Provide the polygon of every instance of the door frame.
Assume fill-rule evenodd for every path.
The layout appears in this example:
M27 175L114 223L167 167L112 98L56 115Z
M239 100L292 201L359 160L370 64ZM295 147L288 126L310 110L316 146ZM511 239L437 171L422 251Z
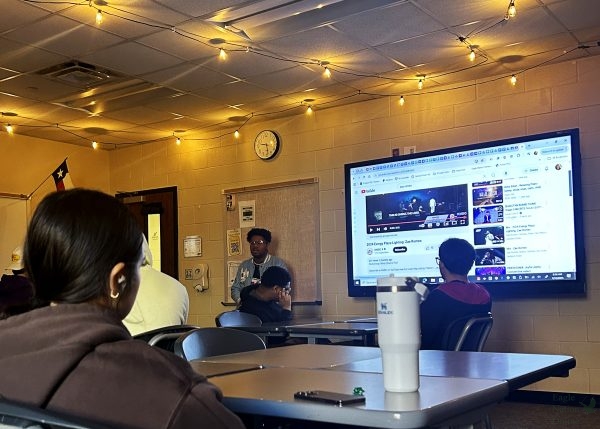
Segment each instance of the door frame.
M135 191L117 192L115 197L125 204L138 202L143 203L145 196L157 194L171 194L173 211L172 227L173 231L173 243L174 273L168 273L178 280L179 276L179 248L178 225L178 204L177 189L176 185L171 187L158 188L152 189ZM144 230L146 226L142 226L144 234L148 233Z

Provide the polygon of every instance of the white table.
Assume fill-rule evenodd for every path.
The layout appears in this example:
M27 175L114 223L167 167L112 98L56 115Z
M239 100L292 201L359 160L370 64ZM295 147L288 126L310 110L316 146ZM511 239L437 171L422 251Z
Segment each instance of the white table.
M307 422L306 427L310 427L310 422L331 423L358 426L384 428L420 428L442 425L467 425L480 420L489 409L508 395L509 389L506 381L449 377L432 377L424 376L420 377L421 387L417 393L388 393L383 388L382 374L293 368L267 368L259 370L214 377L209 380L218 386L224 393L223 403L235 413L302 420ZM294 399L294 392L309 390L325 390L344 393L352 393L353 389L360 386L365 390L366 403L359 405L339 406Z

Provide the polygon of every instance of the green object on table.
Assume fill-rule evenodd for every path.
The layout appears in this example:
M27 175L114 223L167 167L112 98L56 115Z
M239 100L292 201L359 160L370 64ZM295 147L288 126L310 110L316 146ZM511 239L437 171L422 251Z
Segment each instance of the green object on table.
M358 395L356 396L362 395L366 392L365 391L362 387L358 386L360 387L355 387L353 390L353 395Z

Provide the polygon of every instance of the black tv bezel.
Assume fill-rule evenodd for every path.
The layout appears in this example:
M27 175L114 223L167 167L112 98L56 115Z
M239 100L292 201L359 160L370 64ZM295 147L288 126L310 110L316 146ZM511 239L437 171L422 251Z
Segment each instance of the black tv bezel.
M575 250L577 278L573 280L561 280L526 282L521 281L503 282L493 282L487 281L483 284L493 297L502 298L537 298L562 297L578 297L585 296L587 291L586 283L585 254L583 226L580 141L578 128L522 136L439 149L406 155L389 157L344 164L345 188L346 244L347 260L347 281L348 297L375 297L376 287L370 286L355 286L353 280L351 211L350 170L357 167L370 166L403 160L416 159L438 155L519 143L526 143L531 141L559 137L570 136L571 140L572 175L574 195L573 200Z

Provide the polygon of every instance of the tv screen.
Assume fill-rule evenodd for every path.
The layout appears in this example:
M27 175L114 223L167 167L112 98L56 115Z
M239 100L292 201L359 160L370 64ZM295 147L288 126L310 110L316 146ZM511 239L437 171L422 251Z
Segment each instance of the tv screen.
M345 165L345 190L348 290L352 297L375 296L377 278L391 275L416 277L431 287L443 282L435 258L440 244L449 237L463 238L473 244L477 258L468 276L470 280L484 285L493 295L513 297L568 294L579 295L585 293L585 271L582 226L580 171L579 132L574 129L437 150L397 157L358 162Z

